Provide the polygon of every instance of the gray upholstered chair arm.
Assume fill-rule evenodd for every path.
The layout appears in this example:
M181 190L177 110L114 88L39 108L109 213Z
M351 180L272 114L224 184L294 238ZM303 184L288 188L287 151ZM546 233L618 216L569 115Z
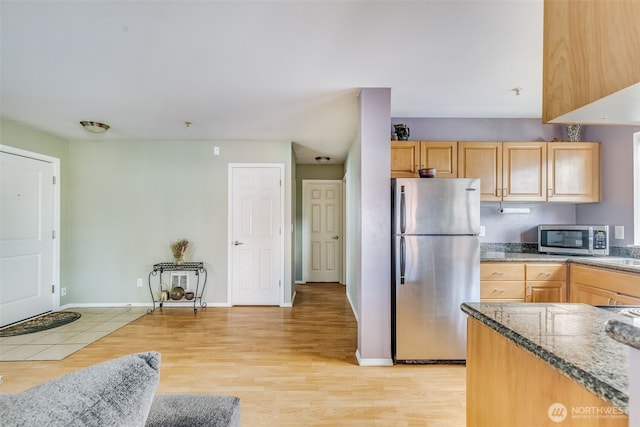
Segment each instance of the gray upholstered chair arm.
M156 394L154 398L146 424L147 427L169 426L174 427L199 427L210 426L215 427L240 426L240 402L239 398L232 396L193 394Z

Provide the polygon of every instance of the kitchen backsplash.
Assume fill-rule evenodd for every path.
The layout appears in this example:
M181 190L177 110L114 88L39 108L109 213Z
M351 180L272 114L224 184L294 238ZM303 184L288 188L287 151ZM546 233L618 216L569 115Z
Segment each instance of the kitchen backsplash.
M538 253L538 248L537 243L481 243L480 248L481 252L502 252L525 253ZM640 259L640 247L626 247L610 246L610 252L608 256Z

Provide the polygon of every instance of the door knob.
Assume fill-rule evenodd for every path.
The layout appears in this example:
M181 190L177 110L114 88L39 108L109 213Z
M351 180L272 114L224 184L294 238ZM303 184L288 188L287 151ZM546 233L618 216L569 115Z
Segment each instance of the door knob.
M339 236L333 236L332 239L337 240L339 239Z
M233 245L238 246L238 245L242 245L243 243L236 240L236 241L233 242Z

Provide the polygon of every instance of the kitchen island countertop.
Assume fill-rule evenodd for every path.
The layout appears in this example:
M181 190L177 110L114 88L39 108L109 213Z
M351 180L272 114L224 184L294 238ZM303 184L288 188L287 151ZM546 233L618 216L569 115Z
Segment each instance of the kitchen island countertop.
M584 304L523 303L463 303L461 309L468 315L494 330L537 358L545 362L557 371L589 390L596 395L627 413L628 405L629 371L628 350L625 345L609 337L605 331L605 323L611 319L628 324L634 324L631 318Z

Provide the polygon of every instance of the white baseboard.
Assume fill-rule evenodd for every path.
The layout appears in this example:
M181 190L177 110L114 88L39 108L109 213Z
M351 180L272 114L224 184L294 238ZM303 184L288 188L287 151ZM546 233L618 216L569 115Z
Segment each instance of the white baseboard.
M370 358L364 359L360 357L359 349L357 350L355 355L359 365L362 366L393 366L393 359L377 358Z
M91 308L114 307L152 307L152 303L71 303L60 306L60 310L71 308ZM186 301L176 302L169 301L164 307L193 307L193 302ZM206 307L231 307L230 303L206 303ZM196 303L196 308L200 309L202 308L199 303ZM159 306L157 302L155 306Z
M357 313L353 303L352 302L349 294L347 293L346 292L348 302L349 302L351 308L355 318L356 322L358 322L358 313Z
M306 282L302 280L297 280L296 279L295 284L305 284Z
M289 303L285 303L281 304L281 307L288 308L294 307L293 306L293 304L297 295L297 293L294 289L294 291L291 302Z

